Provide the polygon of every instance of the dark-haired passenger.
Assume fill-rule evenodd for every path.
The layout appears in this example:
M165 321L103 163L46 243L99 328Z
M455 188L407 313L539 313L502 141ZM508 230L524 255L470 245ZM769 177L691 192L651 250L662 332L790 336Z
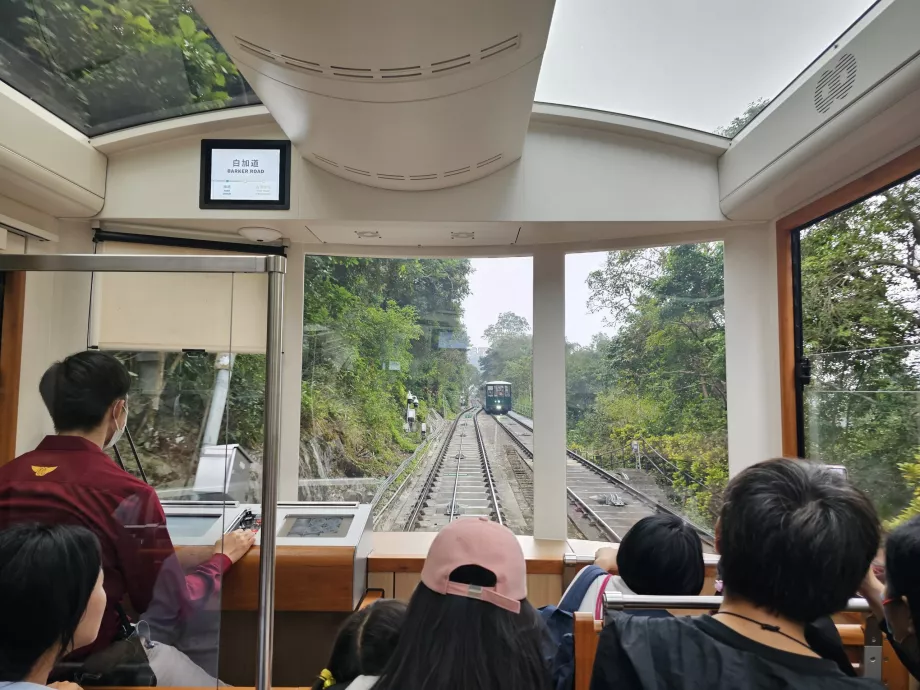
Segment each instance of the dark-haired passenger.
M914 678L920 680L920 643L918 639L916 626L920 618L920 516L915 516L892 531L885 543L885 585L880 582L875 568L871 568L867 574L860 591L866 598L900 660Z
M880 528L875 510L868 498L842 477L819 466L793 460L777 459L751 466L732 479L726 488L716 536L722 567L724 598L720 611L712 615L652 619L615 613L601 633L591 685L592 690L711 689L762 689L805 688L820 690L881 686L871 680L846 676L834 661L821 658L809 645L804 632L808 622L842 611L859 586L879 546Z
M219 590L223 574L248 551L255 539L251 531L231 533L215 546L213 555L186 574L180 566L167 531L164 511L154 489L118 467L104 451L115 445L126 429L130 378L126 368L112 355L98 351L83 351L52 365L43 375L39 388L58 435L45 437L37 448L0 467L0 527L23 522L79 525L90 529L100 541L107 599L102 625L94 645L76 647L68 661L81 660L128 636L120 603L127 597L135 611L157 620L159 630L177 630ZM161 685L213 685L216 680L197 666L175 648L162 644L147 648L150 664Z
M700 595L705 579L705 568L701 540L698 533L689 523L674 515L658 514L640 519L626 532L617 549L606 547L597 551L594 564L606 571L617 571L607 586L625 594L691 596ZM596 612L596 605L606 578L596 577L577 610L584 612ZM669 616L666 611L646 610L634 611L630 613L651 616ZM570 589L588 570L583 568L573 580Z
M98 633L106 603L99 543L91 532L82 528L62 525L48 526L24 523L0 530L0 686L6 690L37 690L48 683L49 674L57 661L73 649L91 644Z
M527 599L526 563L520 544L508 528L482 518L459 518L441 530L432 543L422 571L421 582L411 597L397 647L378 680L358 679L349 686L349 690L405 690L410 688L448 690L549 690L549 668L543 657L549 637L545 625Z
M356 689L362 685L373 684L395 651L406 615L406 604L396 600L380 600L352 614L339 629L329 661L314 684L311 690L341 690L352 687Z

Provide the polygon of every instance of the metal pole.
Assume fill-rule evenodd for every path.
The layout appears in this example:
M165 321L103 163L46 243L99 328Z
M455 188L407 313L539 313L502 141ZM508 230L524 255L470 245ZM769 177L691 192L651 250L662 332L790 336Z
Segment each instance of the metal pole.
M861 676L881 681L882 679L883 649L883 637L880 629L878 620L873 616L869 616L866 620L864 634L864 649L862 667L863 672Z
M276 521L281 434L282 338L284 280L284 258L272 257L280 259L277 267L273 266L268 275L268 300L264 434L264 445L262 479L262 525L260 530L261 548L259 594L259 628L256 681L256 690L270 690L272 675L275 585Z
M644 595L626 595L609 589L604 592L605 609L609 611L637 608L652 609L719 609L724 599L720 596L666 596ZM867 600L860 598L851 598L845 610L849 612L871 612Z

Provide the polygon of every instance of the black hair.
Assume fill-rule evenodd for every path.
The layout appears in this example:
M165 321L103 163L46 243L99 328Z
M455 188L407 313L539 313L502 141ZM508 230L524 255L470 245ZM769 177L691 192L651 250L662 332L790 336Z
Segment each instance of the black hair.
M481 600L459 596L437 594L420 582L410 601L404 627L395 652L375 685L375 690L404 690L408 688L436 688L446 690L549 690L549 673L543 656L548 648L548 631L539 615L526 599L521 602L520 612L516 614ZM496 574L477 566L464 566L451 572L450 581L487 587L495 586Z
M65 525L42 525L25 523L12 525L0 531L0 665L0 681L22 681L49 650L56 649L60 655L68 653L100 573L101 563L100 547L96 537L85 528Z
M885 571L888 597L906 597L915 628L920 629L920 578L918 574L920 570L920 516L915 516L892 531L887 538L885 548Z
M99 427L111 405L118 400L126 398L131 382L127 369L111 354L94 350L75 353L52 365L43 375L39 385L40 394L51 416L57 432L80 431L87 432Z
M406 614L406 604L396 600L380 600L361 610L355 612L343 623L338 632L329 661L326 667L334 677L336 685L349 683L361 675L379 675L382 670L395 651ZM322 690L325 680L320 678L313 684L313 690Z
M841 611L859 587L878 549L880 538L880 525L874 506L866 496L841 476L819 465L797 460L774 459L751 466L732 479L726 488L720 518L719 546L725 595L741 598L757 606L796 621L805 623Z
M700 594L705 581L705 571L701 539L694 528L676 515L666 514L657 514L640 519L623 537L617 552L617 564L619 575L630 589L637 594L650 595L695 596Z

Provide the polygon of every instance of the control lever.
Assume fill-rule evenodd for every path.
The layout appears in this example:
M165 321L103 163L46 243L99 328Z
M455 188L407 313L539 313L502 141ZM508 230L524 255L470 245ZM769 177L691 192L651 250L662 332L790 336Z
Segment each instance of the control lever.
M262 521L261 516L246 508L242 515L239 524L239 528L258 532L261 528Z

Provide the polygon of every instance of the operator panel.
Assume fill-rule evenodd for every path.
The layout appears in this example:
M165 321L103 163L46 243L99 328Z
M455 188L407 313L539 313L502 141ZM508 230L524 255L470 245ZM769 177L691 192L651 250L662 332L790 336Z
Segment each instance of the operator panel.
M177 546L198 546L213 545L226 533L233 530L240 521L246 507L234 502L212 501L164 501L162 503L167 522L166 526L173 544Z

